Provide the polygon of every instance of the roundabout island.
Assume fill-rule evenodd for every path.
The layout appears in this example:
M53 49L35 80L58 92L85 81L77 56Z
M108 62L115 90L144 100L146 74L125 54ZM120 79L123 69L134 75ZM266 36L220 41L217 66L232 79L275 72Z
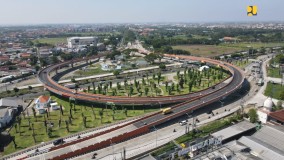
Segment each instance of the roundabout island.
M58 73L58 69L59 69L67 65L73 66L74 63L83 62L85 61L87 66L92 58L96 63L100 57L104 57L106 54L101 54L89 59L78 59L61 63L47 67L40 71L39 76L39 80L43 83L45 88L51 92L60 96L79 101L85 101L93 103L112 103L118 105L155 105L174 104L191 100L195 98L206 96L221 90L225 90L225 94L235 90L228 90L227 88L232 85L239 88L243 81L243 76L242 71L230 64L206 58L187 56L165 55L166 58L177 59L182 62L195 61L212 67L211 71L199 71L193 68L183 69L186 71L182 73L177 72L176 78L177 84L172 81L174 80L168 81L167 77L162 77L160 71L157 75L155 80L155 72L153 78L149 80L148 75L138 72L133 74L137 74L137 79L128 80L124 79L123 87L122 83L109 81L107 85L104 85L98 82L103 79L92 81L98 83L97 87L93 87L92 93L83 92L65 87L62 85L58 84L54 77L51 73L55 72L62 75L64 73ZM108 92L99 91L109 87L111 91L108 95ZM161 82L161 77L167 80ZM116 88L111 88L116 84ZM114 80L117 77L112 76ZM209 74L217 74L212 76ZM123 78L127 78L126 74ZM194 86L200 86L195 88Z

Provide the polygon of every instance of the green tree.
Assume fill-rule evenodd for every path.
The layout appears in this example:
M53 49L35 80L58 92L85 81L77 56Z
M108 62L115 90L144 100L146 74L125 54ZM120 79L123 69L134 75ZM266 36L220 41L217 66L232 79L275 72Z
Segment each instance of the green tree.
M120 71L118 70L114 70L113 73L113 75L117 78L120 73Z
M14 126L16 133L18 133L17 124L14 125Z
M52 128L50 126L48 129L48 137L51 138L52 134Z
M102 109L100 112L99 110L99 114L101 121L102 124L103 113Z
M58 56L53 55L51 58L51 63L54 64L58 63L59 61L57 57Z
M16 95L17 95L17 94L19 91L20 90L16 87L13 89Z
M144 87L145 94L147 97L149 90L150 89L146 87L145 89Z
M253 123L257 122L258 120L258 116L256 111L257 110L253 108L249 110L248 115L250 119L250 122Z
M71 82L73 83L77 83L76 82L75 78L71 78Z
M165 82L166 91L168 91L168 81Z
M36 56L31 56L30 59L30 64L31 66L35 66L36 65L38 61L38 57Z
M32 107L32 110L36 123L37 121L36 111L34 107Z
M87 117L84 116L83 119L84 127L87 128Z
M161 77L161 72L158 72L157 76L158 84L160 83Z
M151 64L153 64L155 60L159 58L160 57L156 54L152 53L149 54L144 57L145 60Z
M130 98L133 94L134 89L132 88L134 87L130 86L129 94Z
M126 107L125 109L124 107L124 113L127 118L127 112L128 112Z
M159 67L160 69L165 70L166 69L166 65L164 64L160 64Z
M31 91L33 89L32 86L28 86L28 89Z
M42 58L39 59L41 67L44 67L48 65L46 64L48 64L46 59Z

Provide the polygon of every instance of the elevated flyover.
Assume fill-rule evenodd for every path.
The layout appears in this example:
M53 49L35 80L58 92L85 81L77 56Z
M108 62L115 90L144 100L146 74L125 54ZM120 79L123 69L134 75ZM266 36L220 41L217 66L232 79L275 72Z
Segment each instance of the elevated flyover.
M185 56L165 55L169 57L175 57L186 60L200 60L209 63L221 66L230 71L232 77L215 86L215 89L210 88L197 93L192 93L196 96L186 95L191 97L176 105L172 105L172 113L164 115L159 112L153 114L136 120L132 122L119 127L115 128L80 139L59 146L55 146L49 149L48 152L41 155L24 157L27 159L37 159L44 158L58 160L63 159L67 159L98 150L99 149L110 146L113 143L119 143L146 133L150 132L152 127L166 122L202 107L222 99L227 96L234 93L237 90L241 88L244 80L244 75L240 69L228 63L217 61L215 60L197 57ZM69 93L73 91L58 85L48 76L50 72L56 69L51 66L41 71L41 72L40 77L48 84L45 84L48 89L54 92L63 92L67 91L71 97L89 101L93 100L105 102L109 96L94 95L90 94L78 93L80 96ZM114 100L118 99L117 103L122 104L130 104L125 101L133 99L137 100L139 104L148 101L144 98L117 97L110 97ZM179 97L175 96L171 96L172 100L176 102L180 101ZM168 103L167 98L161 97L160 101L164 101L164 103ZM153 102L158 99L151 98ZM123 102L119 99L122 98Z
M75 63L84 61L88 62L88 59L75 59L71 61L68 61L47 67L41 70L38 75L39 79L44 85L45 88L52 92L61 96L69 98L70 97L77 100L87 101L91 102L104 103L111 102L115 104L124 105L140 105L163 104L170 104L188 101L194 98L199 97L213 93L226 87L226 86L231 83L236 81L232 80L237 76L242 76L242 74L235 74L236 70L231 66L227 64L222 63L218 61L206 58L187 56L179 56L180 58L188 60L201 61L205 62L210 64L217 65L230 72L231 76L227 79L218 84L213 87L208 88L197 92L181 95L172 96L152 97L136 97L114 96L110 96L98 94L94 94L82 92L76 92L72 89L67 88L57 83L51 76L51 72L56 71L58 68ZM106 54L103 54L92 57L92 59L98 59ZM178 57L172 55L165 55L171 57L169 56ZM241 78L243 77L238 77Z

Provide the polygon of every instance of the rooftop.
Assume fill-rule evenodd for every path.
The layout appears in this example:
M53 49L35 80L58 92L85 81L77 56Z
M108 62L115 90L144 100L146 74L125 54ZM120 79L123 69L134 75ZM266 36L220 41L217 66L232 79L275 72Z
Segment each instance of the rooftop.
M48 96L41 96L38 98L40 103L47 103L49 101L50 97Z
M255 125L247 121L243 121L234 125L221 130L212 134L213 137L217 137L221 136L222 138L222 140L228 139L229 138L240 134L244 132L252 129L255 128Z
M278 111L272 112L268 115L271 117L282 122L284 122L284 110L280 110Z
M275 126L265 125L257 132L252 136L264 142L281 150L284 156L284 128L279 126Z
M0 98L0 107L18 107L18 105L23 105L23 102L21 100L17 100L13 99L2 98L1 100Z
M0 117L4 117L8 111L8 108L1 108L0 111Z
M284 159L284 156L282 155L280 150L270 145L268 145L264 143L258 139L255 138L250 136L244 136L237 141L245 145L251 149L251 153L256 156L262 158L260 159L269 160L273 160Z

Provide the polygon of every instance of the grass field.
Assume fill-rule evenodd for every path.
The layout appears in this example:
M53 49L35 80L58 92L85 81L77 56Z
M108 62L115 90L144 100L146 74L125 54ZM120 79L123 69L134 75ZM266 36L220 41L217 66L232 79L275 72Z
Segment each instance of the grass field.
M280 68L276 67L274 67L272 66L273 62L273 60L272 58L269 62L270 66L269 64L269 68L268 66L267 69L268 75L269 77L282 78L282 75L280 73Z
M253 62L246 60L236 60L238 61L234 61L231 63L243 69L251 63Z
M211 57L221 55L226 53L227 54L233 53L239 51L240 51L240 49L235 47L220 46L212 45L176 45L178 46L173 46L173 49L179 49L189 51L192 55L206 57Z
M99 64L91 64L93 65L89 66L84 70L78 70L74 72L74 77L80 77L91 76L95 75L108 73L112 73L112 71L105 71L101 69L101 65Z
M269 43L262 43L258 42L248 43L243 42L239 43L231 43L233 44L227 43L226 44L224 43L219 45L222 46L231 47L244 49L246 50L250 47L255 48L253 49L257 49L263 47L269 47L284 46L284 44L282 43L277 43L273 42Z
M134 97L149 97L170 96L188 94L188 93L195 92L205 89L214 85L221 82L223 80L229 76L229 75L224 72L223 77L219 78L218 80L216 76L211 76L214 74L218 74L222 72L216 69L211 69L210 74L213 74L212 75L208 77L204 75L204 71L201 75L201 79L200 84L196 80L196 84L192 86L191 90L189 86L189 81L194 80L189 78L189 74L187 73L185 78L184 79L183 87L182 89L180 85L178 85L179 80L177 76L172 74L167 76L163 75L161 76L160 83L158 81L158 77L153 78L152 75L149 79L145 78L136 80L137 84L137 88L134 84L136 83L133 81L127 81L127 85L125 88L124 82L122 82L118 84L122 87L118 88L116 84L112 84L112 88L111 86L106 84L102 85L102 88L109 88L106 90L101 89L101 93L100 91L99 93L98 86L96 86L96 93L109 95L110 96L116 95L117 96L127 96L130 92L130 88L131 88L129 84L132 84L132 87L133 91L131 95L128 96ZM170 85L169 83L167 89L166 87L166 83L164 83L170 79L171 80ZM200 71L195 70L196 75ZM93 93L93 92L92 88L89 92L89 93ZM144 83L143 84L143 79L144 79ZM147 89L148 91L145 90Z
M280 73L280 69L279 68L275 68L269 67L267 69L269 78L270 77L281 78L282 76L282 75L278 73Z
M51 45L55 45L59 43L65 43L66 45L67 41L67 38L65 37L62 37L58 38L44 38L33 40L34 43L38 43L36 42L42 43L46 43Z
M64 115L61 115L59 110L57 111L50 112L49 118L46 118L46 120L55 124L52 128L52 134L49 138L44 123L44 115L37 115L37 118L34 117L32 113L28 113L33 116L29 116L31 124L34 124L35 138L36 142L35 143L32 135L32 131L29 126L29 121L27 117L25 118L21 115L20 133L19 131L19 127L17 127L18 132L17 133L15 127L11 128L10 134L15 137L17 146L16 150L12 141L4 150L5 155L31 146L36 144L72 134L88 129L111 123L116 121L123 120L128 118L145 114L151 112L159 110L157 109L147 109L135 107L131 107L127 109L127 116L123 107L117 106L114 113L110 106L106 107L109 109L104 108L103 112L102 123L99 113L103 108L94 107L94 115L92 109L92 108L85 105L76 105L75 109L72 109L72 115L73 117L71 125L69 125L69 133L66 128L65 120L69 120L70 110L69 101L57 98L59 97L52 96L52 99L55 100L64 107ZM84 126L82 113L87 118L86 129ZM61 127L59 127L59 122L60 116L62 120ZM113 121L113 113L115 118Z
M37 93L42 91L43 89L42 87L38 87L36 88L32 88L32 90L26 89L19 89L19 91L17 93L13 90L6 92L8 91L1 92L0 94L0 98L11 97L27 94L33 93Z
M279 85L281 84L275 84L269 83L268 82L267 87L265 91L265 95L270 97L273 98L280 100L284 100L284 86Z
M219 56L217 55L228 54L233 53L241 51L246 51L251 47L255 49L263 47L269 47L280 46L284 46L283 44L277 43L237 43L233 44L229 44L211 45L183 45L171 46L175 49L179 49L188 51L192 53L192 55L199 56L208 57Z

